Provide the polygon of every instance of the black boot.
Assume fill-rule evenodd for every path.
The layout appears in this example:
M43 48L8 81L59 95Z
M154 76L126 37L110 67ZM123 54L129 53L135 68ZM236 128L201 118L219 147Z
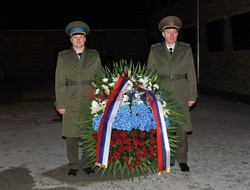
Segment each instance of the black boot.
M75 176L77 175L78 170L76 169L70 169L68 172L69 177L70 175Z
M186 164L188 163L179 163L179 167L180 167L182 172L186 172L187 171L188 172L190 170L188 165Z
M94 171L91 167L87 167L82 170L85 171L86 174L89 175L93 174L94 172Z

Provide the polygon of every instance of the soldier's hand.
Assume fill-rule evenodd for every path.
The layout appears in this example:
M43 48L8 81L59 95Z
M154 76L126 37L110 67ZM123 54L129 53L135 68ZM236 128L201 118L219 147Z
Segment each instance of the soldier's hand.
M63 115L64 115L66 110L63 108L62 109L58 109L58 112Z
M192 105L197 101L188 101L188 106L191 107L192 107Z

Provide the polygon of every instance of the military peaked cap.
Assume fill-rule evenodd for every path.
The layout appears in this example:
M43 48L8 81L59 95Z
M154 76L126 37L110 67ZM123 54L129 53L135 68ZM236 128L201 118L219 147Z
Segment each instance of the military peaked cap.
M74 21L70 23L66 26L65 31L65 33L69 36L76 34L81 34L88 35L90 31L90 30L89 26L85 23L81 21Z
M165 28L166 29L173 28L177 29L178 32L180 30L182 26L182 22L181 19L176 16L167 16L163 18L159 23L158 28L160 32L163 32Z

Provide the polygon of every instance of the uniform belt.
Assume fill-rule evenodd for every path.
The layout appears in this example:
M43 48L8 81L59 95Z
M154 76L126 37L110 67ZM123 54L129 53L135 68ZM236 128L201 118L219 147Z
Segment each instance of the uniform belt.
M187 79L187 75L185 74L168 74L164 75L160 75L160 78L164 80L174 80Z
M79 85L83 86L84 85L91 85L91 80L76 81L70 80L67 79L65 84L66 86Z

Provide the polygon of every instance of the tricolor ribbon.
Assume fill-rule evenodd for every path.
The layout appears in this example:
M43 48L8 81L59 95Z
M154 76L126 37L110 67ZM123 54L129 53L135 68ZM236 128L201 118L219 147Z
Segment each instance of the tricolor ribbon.
M110 143L112 128L112 124L115 118L119 108L119 105L121 101L121 99L119 99L121 93L126 91L128 85L127 81L128 81L127 77L127 73L125 73L124 76L121 76L116 83L111 93L107 103L101 120L99 126L97 139L96 152L96 165L98 166L107 168L108 162Z
M138 86L139 85L134 85L137 86L135 87L144 92L145 92L151 107L156 125L157 141L157 145L158 165L158 175L160 175L163 173L169 173L170 171L170 148L167 133L166 128L166 124L164 119L163 108L161 104L153 94L149 91Z
M125 92L127 88L127 73L123 74L125 75L119 78L114 88L111 93L111 95L109 98L99 125L97 142L96 149L96 165L98 166L107 168L108 162L110 143L112 128L112 124L116 116L117 112L119 108L120 100L118 100L121 92ZM157 139L158 164L158 175L166 172L170 172L170 148L166 128L166 124L164 118L163 109L161 104L155 97L152 93L147 90L142 88L137 85L133 85L139 90L145 92L151 107L156 125Z

